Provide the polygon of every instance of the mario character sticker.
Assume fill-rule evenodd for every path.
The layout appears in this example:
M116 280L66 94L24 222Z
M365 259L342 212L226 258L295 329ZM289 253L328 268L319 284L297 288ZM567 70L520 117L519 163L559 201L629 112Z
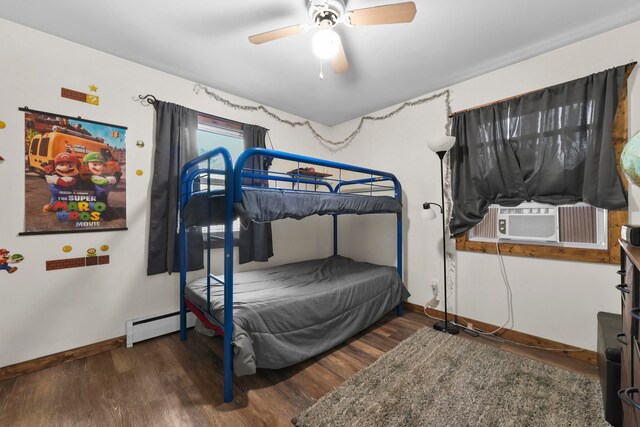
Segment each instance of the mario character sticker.
M88 120L24 109L25 115L25 230L24 234L119 230L126 229L126 150L125 139L126 127L96 122Z
M15 273L18 269L17 264L24 260L23 255L15 253L16 254L12 254L6 249L0 247L0 271L4 270L5 271L10 274Z

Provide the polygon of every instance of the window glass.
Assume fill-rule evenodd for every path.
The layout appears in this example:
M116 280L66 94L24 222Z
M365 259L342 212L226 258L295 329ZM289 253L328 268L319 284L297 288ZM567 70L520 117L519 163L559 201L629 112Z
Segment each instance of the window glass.
M242 131L238 130L228 129L223 127L201 122L198 128L197 134L198 156L219 147L224 147L229 151L234 164L237 159L244 150L244 143ZM224 189L223 176L211 174L210 180L211 184L210 189ZM210 230L212 238L221 241L224 231L224 225L213 225ZM212 157L211 168L213 169L224 170L224 162L220 156ZM233 223L234 238L237 238L240 227L240 221L236 219ZM203 233L206 239L207 227L203 227ZM201 179L201 184L205 184L207 179Z
M29 153L31 154L29 155L36 155L38 147L38 144L40 140L40 137L34 137L31 142L30 149Z
M224 147L230 152L233 164L244 150L244 143L241 132L233 132L218 128L218 130L212 126L206 126L200 125L197 133L198 145L198 154L200 155L219 147ZM212 166L221 169L225 168L221 158L215 158Z
M44 156L45 158L48 154L49 138L45 138L47 137L41 139L39 147L39 156Z
M107 161L112 161L114 160L109 149L103 148L102 147L101 152L106 162Z

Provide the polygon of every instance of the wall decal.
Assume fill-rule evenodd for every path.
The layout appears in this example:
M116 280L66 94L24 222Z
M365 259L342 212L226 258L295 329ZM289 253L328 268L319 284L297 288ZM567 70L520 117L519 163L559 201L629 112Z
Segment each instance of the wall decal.
M110 263L109 255L102 255L100 256L84 257L64 259L50 260L46 260L46 271L50 271L63 269L94 266L97 265L105 265Z
M5 160L1 155L0 157L0 161L4 161Z
M0 129L2 129L6 128L6 123L4 121L0 121Z
M92 84L88 86L90 91L92 92L96 92L98 91L98 87L96 85Z
M61 88L61 97L94 105L99 105L99 97L96 95L89 94L73 90L66 88Z
M136 146L139 148L143 148L145 144L144 145L144 141L140 140L139 139L136 143Z
M12 256L9 250L2 248L0 248L0 270L3 270L10 274L14 273L19 269L16 265L24 260L24 256L20 254L13 254Z
M87 251L87 257L93 257L97 256L96 254L97 250L94 248L89 248Z
M136 169L136 173L138 176L142 176L144 172L142 170L138 169L137 171Z
M21 234L122 230L126 228L126 160L125 127L25 109L25 134L23 142L25 149L25 232Z
M102 245L100 248L101 251L105 252L109 250L109 246L107 245Z
M72 246L68 245L64 245L66 246L63 246L62 250L64 253L68 253L72 251Z

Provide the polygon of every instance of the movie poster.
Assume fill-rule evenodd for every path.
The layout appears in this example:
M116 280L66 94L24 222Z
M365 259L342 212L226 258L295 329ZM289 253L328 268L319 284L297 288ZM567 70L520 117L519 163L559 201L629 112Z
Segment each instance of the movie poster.
M25 110L25 230L26 234L119 230L126 229L126 172L125 127L96 122L48 113Z

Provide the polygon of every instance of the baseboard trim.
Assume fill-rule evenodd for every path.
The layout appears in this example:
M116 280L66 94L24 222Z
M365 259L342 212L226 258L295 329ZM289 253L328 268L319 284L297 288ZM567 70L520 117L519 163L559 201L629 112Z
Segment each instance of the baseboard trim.
M520 344L555 349L553 352L570 358L590 363L596 366L597 362L597 353L593 351L588 350L562 343L510 329L504 329L496 335ZM496 330L498 326L477 320L465 317L466 321L473 323L474 327L488 331ZM425 315L424 307L416 304L405 302L404 306L407 311L419 313ZM429 315L442 319L444 318L444 312L429 307L428 311ZM462 325L466 324L465 320L461 319L455 314L449 313L448 319Z
M125 346L126 340L126 336L122 336L61 352L50 355L0 368L0 381L6 380L65 363L90 356L117 348Z
M6 380L61 364L80 359L117 348L126 346L126 335L107 340L27 361L0 368L0 381ZM509 329L505 329L497 335L506 339L522 344L557 349L554 353L578 360L585 361L597 365L597 353L592 351ZM495 330L498 326L477 320L464 317L477 327L484 330ZM420 305L404 302L405 310L425 315L424 308ZM429 314L435 317L444 318L444 312L429 307ZM466 323L454 314L449 314L449 319L461 324Z

